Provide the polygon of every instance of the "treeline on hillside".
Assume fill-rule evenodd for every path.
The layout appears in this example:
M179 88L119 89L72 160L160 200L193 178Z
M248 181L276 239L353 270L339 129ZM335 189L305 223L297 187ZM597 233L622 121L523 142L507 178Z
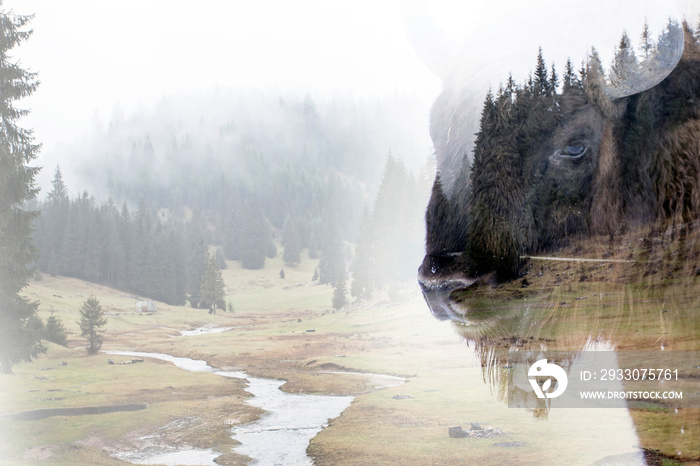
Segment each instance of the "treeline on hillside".
M651 37L648 26L644 26L638 53L626 32L622 35L607 73L595 49L578 71L567 61L561 81L553 64L548 70L540 48L534 72L526 82L517 85L511 75L495 96L488 92L482 110L479 131L476 136L470 175L469 203L472 221L466 230L467 246L472 257L481 257L480 261L487 264L494 255L517 257L518 245L514 238L516 234L528 235L547 241L584 227L575 223L581 220L577 217L563 217L548 223L534 222L542 231L513 233L513 225L518 225L518 219L502 218L502 212L516 212L531 186L514 186L506 195L493 189L498 184L497 179L508 173L520 173L533 169L528 163L528 155L540 153L552 131L571 110L585 105L590 98L586 91L604 82L609 90L625 92L629 82L640 83L639 73L660 66L669 66L668 58L672 40L683 37L682 26L669 20L665 29L655 42ZM541 191L531 195L535 202L546 202L550 208L568 208L572 213L581 209L577 199L549 198L548 186ZM628 142L630 148L640 133L640 128L651 128L650 121L644 121L650 113L634 110L628 113L630 124L624 128L629 134ZM574 139L563 149L574 158L587 152L585 141ZM484 231L496 230L503 231L502 235L482 235ZM627 184L628 180L624 175L618 182Z
M394 96L375 101L336 99L319 105L311 98L282 97L254 92L249 93L221 91L212 95L170 97L152 111L126 117L116 114L108 126L94 132L92 143L70 149L86 156L79 169L81 184L101 199L112 197L118 205L125 201L134 206L141 198L154 208L166 208L179 214L186 208L196 211L208 222L214 224L219 235L224 235L223 224L232 220L252 192L272 227L281 231L288 216L296 222L303 243L327 209L342 209L345 214L338 220L341 234L347 242L355 238L365 197L377 188L385 153L391 149L407 159L423 160L430 146L427 134L405 131L408 123L414 128L425 120L424 108L409 98Z
M681 33L680 25L670 21L657 42L652 39L646 24L640 42L640 60L630 39L625 32L616 49L615 55L607 75L597 53L594 48L588 62L583 64L579 70L575 70L570 60L567 61L561 81L553 64L548 71L541 48L538 55L535 71L524 84L517 84L510 75L505 86L500 87L496 95L488 92L481 114L480 129L476 136L472 172L493 173L496 177L500 173L497 167L509 167L520 169L520 154L539 148L543 139L549 135L543 129L551 128L557 120L563 95L584 97L589 73L594 72L602 76L610 86L615 86L646 67L655 67L651 63L666 53L672 36ZM480 193L479 185L472 185L472 192ZM700 42L700 34L695 34L695 40ZM482 167L494 166L491 171ZM479 181L472 178L472 183ZM491 183L487 178L484 183Z
M433 170L427 165L418 177L408 172L400 160L390 155L387 159L382 181L372 207L365 208L354 259L340 232L339 220L345 214L341 208L328 208L312 229L288 215L281 231L271 227L256 195L252 194L244 199L232 198L230 205L231 216L221 220L222 235L212 223L191 212L189 218L179 217L165 210L155 213L142 200L133 212L124 204L120 209L110 200L99 205L87 192L70 200L59 167L55 173L52 189L45 201L37 206L41 213L36 224L35 243L39 250L37 264L40 271L53 275L64 275L102 284L174 305L188 304L199 308L224 307L220 270L226 267L225 258L240 261L245 268L264 267L265 258L278 254L273 237L279 237L283 246L282 259L290 267L301 262L301 249L308 248L308 257L320 259L315 280L341 288L333 304L345 303L348 264L352 263L352 297L366 297L390 281L412 279L423 248L423 214Z
M35 226L35 243L39 250L37 265L40 270L51 275L64 275L110 286L171 304L180 305L188 302L194 307L211 308L212 298L202 296L202 290L212 286L205 279L210 258L205 225L196 221L186 221L170 216L160 216L153 213L143 201L132 214L125 203L120 210L111 200L99 205L87 193L70 200L59 168L53 181L53 188L46 201L38 206L42 212ZM217 264L225 266L225 262L220 258ZM215 299L217 305L221 308L221 299ZM269 233L265 238L271 243Z
M142 199L132 212L125 202L120 209L110 200L99 205L87 192L73 199L69 198L60 168L57 168L48 198L36 207L41 213L35 225L35 243L39 251L37 264L40 271L53 275L64 275L110 286L171 304L207 308L216 302L219 308L222 296L215 299L206 297L203 290L212 287L207 279L213 272L207 270L212 246L218 270L226 267L226 259L239 261L244 268L252 269L263 268L266 259L277 256L275 237L281 237L284 248L283 259L288 266L300 263L302 250L308 248L310 258L320 257L321 283L334 283L348 260L343 253L343 241L339 226L344 211L328 198L329 208L321 213L317 221L308 223L288 216L281 232L270 225L258 196L254 192L243 196L232 193L224 210L228 215L213 220L189 210L178 215L166 209L153 210Z
M244 268L254 269L264 267L265 259L277 255L276 242L283 244L283 261L291 267L301 262L305 248L310 258L320 258L317 279L322 283L336 283L353 259L348 244L357 240L362 206L378 187L383 157L395 141L402 147L426 147L405 136L405 127L398 122L413 104L399 97L370 104L352 101L332 102L320 109L309 96L302 100L237 94L216 97L215 101L184 102L181 97L163 102L152 114L113 118L109 126L94 136L94 146L80 149L90 158L81 164L86 185L94 187L103 198L116 199L100 204L86 193L70 200L59 169L55 174L52 192L36 207L41 213L34 238L39 250L38 266L42 272L70 276L104 284L169 303L197 305L207 248L217 247L220 268L225 266L225 259L239 261Z

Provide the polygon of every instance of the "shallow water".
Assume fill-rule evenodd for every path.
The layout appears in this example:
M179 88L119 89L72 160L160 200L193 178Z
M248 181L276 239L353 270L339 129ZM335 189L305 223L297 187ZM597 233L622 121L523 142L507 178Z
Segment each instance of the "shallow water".
M305 452L310 440L327 425L328 420L338 416L350 405L354 397L350 396L328 396L288 394L278 390L284 381L280 380L249 378L250 385L247 390L255 396L248 403L266 410L268 414L250 424L233 428L233 438L242 444L234 449L238 453L257 459L259 463L269 465L309 465L313 463Z
M24 420L33 421L55 416L71 416L92 415L128 411L136 411L146 409L149 405L140 403L137 404L105 406L66 408L54 408L26 411L7 416L7 418L14 420Z
M254 396L247 402L251 405L262 408L269 413L254 422L246 425L234 427L232 437L242 443L233 451L254 458L254 463L270 465L312 464L311 460L306 454L306 449L311 439L326 426L329 420L338 416L348 407L355 397L349 396L328 396L289 394L280 390L283 380L257 378L248 376L244 371L223 371L212 368L204 361L172 356L167 354L123 351L107 351L106 354L158 359L170 362L182 369L195 372L209 372L225 377L246 379L250 385L245 389ZM161 448L147 448L142 451L134 452L122 452L116 455L120 459L138 464L195 465L215 465L213 460L219 455L211 450L195 450L165 451Z
M205 326L192 330L180 330L180 336L186 336L184 337L216 333L221 333L226 332L235 328L236 327L218 327Z

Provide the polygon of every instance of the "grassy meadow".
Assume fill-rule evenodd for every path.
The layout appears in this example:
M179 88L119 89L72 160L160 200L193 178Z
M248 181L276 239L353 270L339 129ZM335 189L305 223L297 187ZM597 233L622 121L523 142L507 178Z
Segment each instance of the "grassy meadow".
M513 464L589 464L606 457L624 454L634 448L635 430L627 410L561 410L550 413L548 420L538 419L528 410L507 408L484 378L480 361L453 325L433 319L416 284L393 285L390 298L386 292L336 311L331 308L332 287L311 282L317 262L304 257L300 266L286 267L278 256L260 270L245 270L232 261L223 272L227 295L234 311L212 315L203 310L159 304L157 314L137 313L134 298L120 291L70 278L45 276L25 289L25 295L40 301L40 316L45 319L54 312L69 330L68 348L47 343L48 352L34 361L16 366L12 375L0 375L0 459L3 464L125 464L110 454L156 445L173 448L211 448L220 453L219 464L246 464L248 459L234 453L231 426L247 423L261 415L261 411L246 404L245 380L224 378L214 374L186 372L166 362L146 358L144 362L124 364L133 358L100 354L88 356L77 325L81 303L93 293L109 315L102 349L157 352L206 360L216 368L246 371L250 375L285 379L282 389L292 393L356 395L355 402L310 442L307 452L317 464ZM599 303L574 299L586 291L569 285L542 284L546 297L538 297L536 282L527 290L528 301L515 299L506 306L528 306L562 312L584 332ZM123 405L146 402L145 410L76 416L55 416L33 421L11 419L10 414L36 409ZM460 425L467 430L471 423L498 428L503 434L492 438L449 438L448 427ZM623 289L594 279L590 286L609 288L605 300L622 302L620 313L629 308ZM377 378L355 372L386 374L406 377L406 383L381 389ZM632 417L661 430L667 418L655 417L652 410L641 410ZM230 331L184 337L179 331L207 327L233 327ZM698 433L697 426L689 423L687 440ZM642 306L658 314L658 304ZM658 444L658 436L639 430Z

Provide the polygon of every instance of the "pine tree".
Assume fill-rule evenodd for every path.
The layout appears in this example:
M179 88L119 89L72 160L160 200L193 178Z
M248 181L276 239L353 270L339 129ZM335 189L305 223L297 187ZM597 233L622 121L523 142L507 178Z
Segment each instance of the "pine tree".
M215 308L220 309L226 309L224 284L221 271L216 262L215 255L209 255L207 261L205 271L201 282L199 308L209 309L213 312Z
M641 37L640 44L641 49L644 55L644 60L648 59L654 47L650 32L648 23L645 18L645 21Z
M638 73L638 64L630 39L625 31L620 40L610 71L610 81L612 85L620 87L626 86L630 79Z
M587 80L587 73L588 75L586 60L582 60L581 66L578 72L579 76L579 81L582 88L586 86Z
M68 204L69 200L68 195L67 188L64 182L61 170L58 164L55 171L54 179L52 181L52 191L48 195L48 203L53 206L64 206Z
M40 342L41 336L32 324L36 317L37 303L19 295L35 272L30 265L35 261L32 240L32 222L38 214L24 209L26 203L34 199L38 191L35 184L35 177L40 168L27 165L37 157L41 146L34 143L32 131L18 127L17 121L28 114L28 110L14 108L14 102L33 93L37 88L36 74L20 68L8 54L11 49L29 38L31 31L24 30L32 16L21 16L2 10L0 15L0 223L0 370L10 373L13 365L21 361L29 361L44 350Z
M62 173L59 166L57 166L52 184L52 189L48 196L40 217L40 227L37 232L38 244L41 255L39 259L39 267L53 275L58 274L58 258L61 253L60 249L63 242L63 236L66 229L66 224L70 205L70 201L68 197L67 188L63 180Z
M547 70L543 55L541 46L538 53L537 62L533 83L535 95L539 96L542 95L549 95L550 89L550 84L548 80L547 74Z
M78 322L81 330L81 336L86 337L88 340L87 354L96 354L100 349L104 339L103 331L103 327L107 324L107 320L100 302L94 295L90 295L80 308L80 321Z
M334 285L334 291L332 300L332 304L334 309L340 309L347 304L346 292L347 294L346 285L346 278L345 273L341 273Z
M554 65L553 63L551 67L550 80L549 84L550 86L550 90L549 95L555 95L557 91L557 89L559 85L559 78Z
M52 314L47 320L44 329L44 339L51 342L58 344L62 346L67 346L67 331L60 318Z
M565 93L569 92L573 89L582 89L580 77L578 77L572 63L570 59L567 59L563 80L563 92Z

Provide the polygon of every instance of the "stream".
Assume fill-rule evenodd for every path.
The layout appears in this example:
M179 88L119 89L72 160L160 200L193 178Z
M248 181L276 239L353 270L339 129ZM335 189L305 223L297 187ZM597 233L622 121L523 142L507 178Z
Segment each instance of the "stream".
M241 443L233 449L236 453L248 456L254 460L252 464L281 465L311 465L312 461L306 454L306 449L311 439L326 426L329 420L339 416L353 401L354 396L329 396L289 394L279 390L284 380L268 379L252 377L241 371L226 371L214 369L204 361L172 356L167 354L123 351L106 351L105 354L133 357L152 358L170 362L181 369L196 372L210 372L224 377L241 378L246 379L250 385L245 389L254 396L246 402L268 412L259 419L251 423L232 427L232 438ZM195 450L163 451L162 447L154 445L139 451L118 453L114 455L122 460L137 464L193 465L217 465L212 461L220 454L211 450ZM383 387L401 384L403 379L387 376L387 382ZM378 374L365 374L374 377L383 377Z

